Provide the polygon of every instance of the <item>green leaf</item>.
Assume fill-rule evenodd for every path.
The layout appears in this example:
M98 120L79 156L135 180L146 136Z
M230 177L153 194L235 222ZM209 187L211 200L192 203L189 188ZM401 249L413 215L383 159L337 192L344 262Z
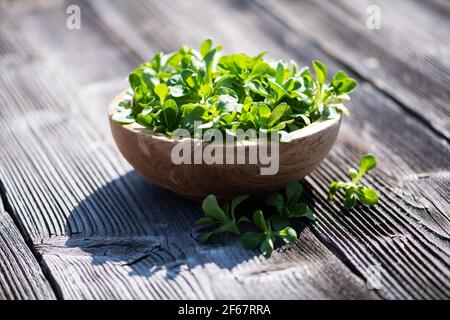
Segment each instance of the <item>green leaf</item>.
M158 84L154 89L156 95L160 98L161 104L164 104L164 102L166 98L169 93L169 91L168 87L164 84Z
M277 235L286 243L289 244L295 242L297 239L297 235L296 231L292 228L291 227L287 227L279 231Z
M358 176L358 171L356 169L352 168L351 168L348 173L349 177L353 180L354 179Z
M163 53L161 52L157 52L154 56L150 64L150 65L152 68L154 70L158 72L161 71L161 60L163 56Z
M137 115L136 120L139 124L152 128L154 127L156 122L156 118L154 114L150 113L151 114L144 114L143 112Z
M328 72L326 67L322 62L318 60L314 60L313 63L313 67L316 74L316 77L319 82L319 83L323 85L326 81Z
M237 94L233 89L226 87L218 87L216 91L216 96L227 95L231 96L231 97L237 101L239 100L239 98Z
M199 218L195 223L198 225L202 225L215 223L214 222L214 220L209 217L201 217L203 218Z
M269 79L269 85L271 88L276 94L276 102L282 99L285 96L290 94L279 84L271 79Z
M258 210L254 212L253 217L253 222L254 222L256 226L258 226L261 230L266 231L269 229L265 221L264 215L263 214L261 210Z
M237 222L238 226L241 222L246 222L250 223L251 222L250 219L246 218L248 217L243 216L239 218Z
M279 131L285 129L287 124L289 124L294 121L292 118L291 120L283 121L279 122L270 128L268 129L264 129L268 132L275 131Z
M232 200L230 210L232 213L234 212L236 207L245 200L249 198L249 195L241 195L237 197L236 197Z
M266 198L265 203L268 205L276 207L279 212L281 211L285 204L285 201L282 195L278 193L275 193Z
M374 205L378 203L378 196L377 192L373 189L369 188L363 188L362 190L358 192L358 196L361 203L365 205Z
M208 232L201 235L198 239L200 242L204 242L203 243L208 241L211 236L215 234L215 231L210 231L212 232Z
M241 107L239 106L237 98L228 94L222 94L217 101L217 109L218 109L220 113L227 113L237 111Z
M284 229L289 226L290 226L290 220L285 217L277 215L271 218L271 225L274 230L278 231Z
M283 115L291 108L285 103L281 103L272 111L268 120L268 124L267 124L269 128L273 127L273 125L283 117Z
M267 238L263 240L260 246L260 250L263 255L267 257L270 257L274 248L273 238Z
M303 217L307 215L310 210L307 204L303 203L298 203L294 205L291 212L291 216L294 217Z
M289 116L293 118L294 118L298 121L299 121L303 122L306 126L310 124L311 124L311 120L306 115L302 114L293 114ZM296 130L300 129L301 128L296 128Z
M373 169L376 165L376 159L374 155L370 154L365 154L360 160L360 175L362 175L367 172Z
M236 235L240 235L240 233L235 223L236 222L231 220L226 223L221 225L216 229L216 233L224 233L228 232L233 234Z
M228 219L225 213L219 205L217 199L215 195L208 195L204 200L202 204L202 208L206 216L211 218L222 223L227 223Z
M276 70L276 82L281 85L283 85L284 81L284 70L285 70L284 66L281 62L279 63L278 64Z
M335 199L334 198L334 195L341 189L346 189L350 188L350 185L347 183L340 181L336 181L330 184L329 196L328 199L331 200Z
M305 216L309 219L309 220L314 221L316 220L316 216L314 212L310 209L309 209Z
M213 43L212 39L205 39L200 46L200 54L201 54L204 59L206 55L211 49L213 44Z
M134 117L131 114L132 109L125 109L125 110L114 113L111 118L115 121L122 124L130 124L135 122L136 121Z
M255 65L252 69L250 76L250 77L254 78L261 75L265 74L269 71L270 67L268 63L264 62L261 61L256 64Z
M354 194L354 190L351 188L349 190L348 188L345 196L344 203L344 204L348 209L352 209L356 204L356 200L357 200Z
M344 80L339 88L339 93L342 94L347 94L351 92L357 87L357 83L354 79L348 78Z
M303 191L303 186L297 181L291 181L293 182L289 182L286 186L287 204L289 206L294 204L298 202Z
M138 88L141 86L141 82L140 78L137 74L133 73L132 73L130 74L129 75L129 81L131 89L136 93Z
M177 105L175 101L171 99L170 99L163 103L164 104L161 110L160 116L160 120L163 126L170 130L174 129L175 125L176 125L178 113L178 109Z
M341 71L337 72L335 76L333 78L332 82L337 83L344 80L348 77L346 73L344 71Z
M333 107L338 113L348 116L350 113L347 107L346 107L342 104L338 104Z
M181 75L182 80L185 85L190 88L194 88L196 85L196 78L198 77L196 73L192 70L188 69L183 69L185 70L182 70L180 75Z
M271 114L271 110L270 109L265 103L259 103L254 105L258 106L257 107L258 113L260 118L265 120L265 122L267 122Z
M200 92L203 98L203 99L207 100L206 99L212 96L213 92L213 87L211 85L207 84L203 84L201 87Z
M260 233L252 232L247 232L241 237L241 241L243 245L246 249L253 250L257 249L260 246L262 241L264 240L264 236Z
M169 88L170 94L172 97L177 98L184 96L188 93L187 92L182 85L177 85L173 86L170 86Z
M150 69L144 69L142 73L142 79L145 84L147 87L148 88L152 89L158 84L159 80L155 71Z
M246 88L247 88L253 92L258 94L264 97L266 97L270 94L268 92L262 84L256 81L250 81L245 84Z
M353 79L348 77L346 73L342 71L339 71L334 77L332 80L331 85L334 89L335 93L338 95L348 94L349 93L355 89L357 85L357 82Z
M216 55L217 52L220 51L220 47L218 47L216 48L211 50L204 56L206 70L205 81L206 84L212 84L212 74L214 71L214 63Z
M256 129L267 128L267 123L270 116L271 112L270 108L264 103L260 102L256 102L258 103L254 103L250 112L253 117L254 124L254 128ZM255 111L256 108L256 113Z
M236 75L240 75L244 72L242 71L248 70L252 67L253 63L252 59L246 54L240 53L242 54L233 54L221 57L218 64L221 68L226 70Z

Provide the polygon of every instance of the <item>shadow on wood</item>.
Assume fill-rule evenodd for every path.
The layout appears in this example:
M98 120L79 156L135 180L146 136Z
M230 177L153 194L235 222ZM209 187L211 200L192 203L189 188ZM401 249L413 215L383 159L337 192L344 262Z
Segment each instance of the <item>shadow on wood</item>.
M174 299L186 297L242 299L273 298L281 299L298 298L308 299L341 298L344 291L346 297L373 299L377 296L368 290L363 281L355 275L325 247L316 238L302 220L295 223L299 239L295 244L278 247L270 259L263 258L258 252L245 250L236 236L222 236L204 245L195 240L202 230L195 226L195 222L201 215L200 204L183 199L168 191L149 182L135 171L130 171L91 193L73 209L66 222L65 235L59 244L55 238L50 243L39 244L39 248L47 265L58 270L55 274L61 286L62 296L81 297L101 296L111 298L137 298ZM238 209L249 216L257 207L269 212L259 201L249 202ZM311 194L307 186L304 193Z
M194 221L202 215L200 204L183 199L169 191L149 182L135 171L131 171L102 187L83 200L71 213L66 224L66 231L70 238L66 243L67 247L79 249L92 257L92 264L99 265L108 262L132 267L129 275L150 276L156 272L165 269L167 277L175 277L183 267L190 269L198 265L213 264L220 268L231 269L242 261L252 259L256 253L244 249L237 238L227 235L214 239L209 244L201 244L196 239L205 228L196 226ZM249 207L243 207L243 210L254 210Z

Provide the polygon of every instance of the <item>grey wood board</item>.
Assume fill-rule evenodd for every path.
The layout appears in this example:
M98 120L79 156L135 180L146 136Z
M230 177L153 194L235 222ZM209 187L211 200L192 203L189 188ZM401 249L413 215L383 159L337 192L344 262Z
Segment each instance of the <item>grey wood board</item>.
M412 243L409 249L419 255L419 260L430 260L439 265L436 275L433 270L417 280L417 287L403 286L401 277L394 281L398 292L385 292L385 297L446 297L449 293L447 284L449 267L448 248L449 205L445 197L448 192L449 149L447 141L434 134L427 124L405 110L404 106L397 103L397 99L392 99L377 87L356 75L363 87L356 94L352 115L343 129L342 143L337 145L329 158L334 169L329 176L325 175L319 183L322 189L341 171L335 168L348 168L363 152L372 151L379 157L383 172L381 186L386 189L388 206L380 206L377 219L370 221L378 232L367 236L366 217L362 215L353 241L363 243L367 252L369 259L355 259L355 247L337 241L345 236L337 229L330 245L338 246L363 274L373 264L387 264L387 276L401 274L402 268L388 252L392 250L398 253L398 247L404 247L403 240L412 235L412 241L421 241L423 224L428 229L425 250ZM164 30L165 18L171 12L181 11L189 14L182 15L172 23L178 28L187 25L204 23L204 28L198 27L190 33L178 33L174 36L184 37L178 41L199 42L206 36L213 36L228 48L242 45L245 49L255 53L265 49L273 50L279 56L291 56L306 64L316 58L324 59L334 72L345 65L336 64L336 59L323 52L309 36L300 32L294 32L279 19L257 5L233 1L213 5L207 2L196 3L204 9L198 12L190 3L173 1L170 5L159 5L142 2L138 5L141 17L153 15L152 24L153 30ZM106 12L116 9L115 19L122 14L121 23L128 23L130 29L140 30L141 43L160 43L160 47L176 48L167 44L167 35L162 33L158 41L158 33L136 27L142 24L133 8L124 6L121 2L113 2ZM105 11L103 2L96 2L95 8L116 35L127 42L127 37L116 25L117 19L111 20L109 14L101 14ZM398 259L402 264L418 267L415 256L406 252ZM443 252L436 252L437 260L427 253L426 246L435 247L435 241L439 242ZM227 20L230 27L226 28L219 15L228 11ZM428 285L435 283L434 276L440 278L437 291ZM406 270L408 279L415 282L410 270ZM329 239L329 230L320 234ZM383 221L384 230L376 225ZM331 210L327 203L323 210ZM379 246L385 242L389 243L387 247ZM385 221L386 215L394 222ZM133 41L128 41L129 46L133 48ZM323 190L320 200L326 196ZM340 147L342 151L333 156ZM342 211L334 206L336 212ZM398 221L397 216L405 218ZM234 32L237 28L243 32Z
M25 242L22 236L11 218L5 209L0 198L0 300L13 299L54 299L55 297L53 290L42 272L41 268L32 252Z
M67 30L54 28L65 22L60 13L63 5L56 2L31 14L27 7L15 8L7 22L24 35L19 41L4 30L5 52L0 58L9 71L0 78L3 98L9 108L0 110L2 130L8 133L2 137L7 149L0 159L2 165L0 175L5 182L9 200L24 230L32 238L65 298L104 298L255 297L254 292L267 294L266 298L373 297L357 277L337 259L336 255L361 277L368 278L373 266L381 266L383 287L377 293L386 298L444 298L449 296L449 275L448 200L448 144L437 136L423 123L373 85L358 78L362 84L351 106L352 114L345 122L338 143L320 169L306 179L307 197L319 216L318 222L303 229L299 243L290 250L283 248L268 260L246 251L233 239L225 239L210 246L200 246L193 239L198 230L190 232L200 207L146 182L129 168L115 149L110 138L104 113L108 100L125 86L125 74L143 58L144 50L173 49L181 42L197 45L206 35L212 35L232 50L257 52L270 48L273 57L292 57L305 64L316 58L323 59L332 70L345 67L325 52L301 32L295 33L260 6L242 6L240 2L198 2L203 10L180 0L165 4L134 1L132 6L119 2L90 2L96 13L85 10L84 33L69 33L81 51L73 51L72 42L58 47L58 41L49 42L42 34L53 29L53 38L67 37ZM344 177L346 169L365 151L375 152L381 163L368 182L381 189L382 202L371 210L360 209L349 212L325 201L326 187L331 180ZM168 25L167 17L175 8L184 13ZM270 291L276 282L288 287L287 294L279 290ZM197 27L184 32L178 30L195 22ZM21 26L12 21L17 14L22 14ZM76 54L91 59L85 62L81 57L73 64ZM134 37L128 37L128 30L136 30ZM114 68L103 69L105 62ZM309 250L319 257L305 254ZM111 13L120 18L111 20ZM317 237L329 248L324 248Z
M376 298L375 294L367 289L365 283L346 266L307 229L303 231L298 245L281 249L268 261L255 252L244 250L235 238L205 246L197 243L194 222L200 215L199 205L179 198L169 192L149 183L133 171L118 153L104 124L98 125L108 100L121 83L123 69L129 70L136 57L124 58L129 51L114 37L109 37L95 16L89 13L84 16L84 33L70 35L81 50L73 52L55 41L46 41L46 31L52 30L52 38L67 37L66 30L59 28L64 3L52 2L44 7L16 7L3 13L3 19L21 35L12 49L15 59L8 60L8 70L0 76L1 96L6 106L0 110L2 135L0 143L5 147L0 156L0 175L4 181L7 199L20 226L34 244L53 280L60 298L167 298ZM95 74L101 74L104 64L109 65L107 81L98 84ZM70 60L77 54L94 59L86 62L71 66ZM33 59L28 61L23 50L28 50ZM92 98L92 85L100 97ZM53 64L50 69L47 54L51 54ZM102 40L93 47L92 38Z

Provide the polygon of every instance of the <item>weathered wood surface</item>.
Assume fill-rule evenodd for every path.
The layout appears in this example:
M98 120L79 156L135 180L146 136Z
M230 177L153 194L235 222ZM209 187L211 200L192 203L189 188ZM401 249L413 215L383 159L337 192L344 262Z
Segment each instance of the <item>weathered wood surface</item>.
M14 223L11 217L5 210L0 200L0 300L9 299L54 299L55 297L53 290L44 275L39 264Z
M6 190L4 197L17 224L42 257L41 265L59 298L139 298L172 299L185 298L450 298L450 212L448 204L450 155L448 143L448 90L434 79L429 88L421 88L421 82L404 83L404 76L422 77L421 69L392 67L392 58L409 67L411 54L426 58L428 48L421 46L399 47L387 52L378 36L360 28L357 11L348 13L350 24L339 14L334 28L317 25L317 20L305 17L300 26L292 15L298 9L328 11L321 1L277 4L267 1L152 1L103 1L81 2L82 30L65 29L65 2L49 0L36 4L21 1L2 3L0 37L0 146L0 178ZM269 259L244 250L235 239L224 239L207 246L196 243L194 221L201 215L198 204L184 200L144 180L123 160L113 144L107 123L106 110L109 100L126 86L125 77L130 70L157 50L173 50L181 43L198 44L205 36L212 36L232 51L258 52L269 48L272 57L292 58L304 63L320 57L334 71L346 67L362 83L351 105L352 115L345 120L337 144L319 169L306 179L307 198L319 216L318 223L303 225L300 238L295 246L281 248ZM379 165L368 181L380 190L381 203L375 208L346 211L325 201L326 187L331 180L344 177L347 169L367 150L379 157ZM339 28L357 32L361 41L385 50L377 53L378 67L370 72L363 65L363 54L352 53L349 58L342 59L342 43L332 38ZM384 25L405 34L427 33L390 12ZM434 55L427 67L448 83L448 60ZM369 291L364 281L376 265L382 269L381 290ZM448 11L441 10L437 14L433 3L422 6L427 13L445 17ZM384 30L393 45L398 34ZM377 78L396 89L381 87ZM320 37L311 37L311 30L320 30ZM17 288L27 281L17 277ZM413 2L410 15L418 14ZM430 41L433 45L439 34L433 34ZM343 9L350 6L340 0ZM0 243L0 255L5 252Z

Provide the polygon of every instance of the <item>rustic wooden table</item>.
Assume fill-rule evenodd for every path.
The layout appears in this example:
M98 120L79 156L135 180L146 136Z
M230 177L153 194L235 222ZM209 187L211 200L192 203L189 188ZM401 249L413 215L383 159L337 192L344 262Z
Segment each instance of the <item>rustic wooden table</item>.
M5 1L0 2L0 177L1 183L0 222L0 299L208 299L220 298L311 299L404 299L450 298L450 152L449 148L450 128L450 4L445 0L279 1L262 0L198 1L173 0L169 1ZM229 50L255 53L268 49L271 57L292 58L306 65L318 57L334 71L344 69L361 83L350 105L351 116L346 118L337 143L319 169L305 179L306 198L318 215L317 223L304 225L296 245L279 248L270 259L243 249L236 239L226 239L207 245L197 243L194 221L202 214L199 205L182 199L142 178L122 159L111 138L105 110L112 97L127 86L126 77L129 71L158 50L172 51L181 43L196 45L210 35ZM345 177L346 170L365 152L373 152L379 159L379 166L368 178L368 182L379 190L381 201L376 207L355 209L349 212L326 200L327 186L331 180ZM77 3L81 10L81 30L71 30L66 27L66 7ZM381 9L381 29L367 28L367 7L374 4ZM372 289L366 282L379 274L377 289Z

